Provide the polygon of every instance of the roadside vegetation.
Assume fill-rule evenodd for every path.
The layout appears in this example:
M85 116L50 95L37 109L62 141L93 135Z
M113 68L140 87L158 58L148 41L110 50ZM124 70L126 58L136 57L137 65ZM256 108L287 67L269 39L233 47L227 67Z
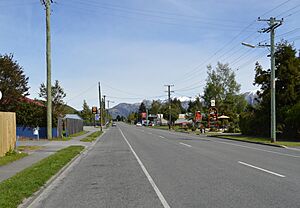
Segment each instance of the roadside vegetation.
M54 175L84 149L84 146L71 146L66 148L65 148L33 165L18 173L14 176L0 183L0 207L11 208L16 208L24 199L29 197L38 190Z
M79 132L75 134L69 135L68 137L56 138L51 139L54 141L68 141L74 138L75 137L81 136L89 132L87 131L83 131Z
M272 144L269 138L259 137L244 136L240 135L212 135L210 136L224 139L229 139L233 140L242 141L258 143L269 144L281 146L293 147L300 146L300 142L284 141L278 141Z
M92 142L96 140L98 136L99 137L102 133L101 131L97 131L95 132L80 140L80 141L85 142Z

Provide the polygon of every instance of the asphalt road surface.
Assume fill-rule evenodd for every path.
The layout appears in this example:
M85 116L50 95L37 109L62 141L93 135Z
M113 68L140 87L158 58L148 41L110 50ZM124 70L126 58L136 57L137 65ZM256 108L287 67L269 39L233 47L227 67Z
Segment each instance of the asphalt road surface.
M300 208L300 151L233 141L184 134L142 127L130 126L119 122L116 127L110 128L102 137L95 146L68 171L43 192L29 207L57 208L78 207L109 207L114 208L131 207L172 207L176 208L195 207L205 207L218 208L233 207L240 208L257 207Z

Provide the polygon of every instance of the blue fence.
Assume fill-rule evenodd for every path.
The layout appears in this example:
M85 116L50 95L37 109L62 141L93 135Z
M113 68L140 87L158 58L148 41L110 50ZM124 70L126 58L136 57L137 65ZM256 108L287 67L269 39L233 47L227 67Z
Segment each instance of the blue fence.
M36 138L37 137L33 134L34 128L28 127L17 127L16 130L16 135L20 137L32 138ZM39 138L47 138L47 128L45 127L40 127L39 130ZM52 134L53 138L54 138L58 137L58 133L57 128L53 128L52 130Z

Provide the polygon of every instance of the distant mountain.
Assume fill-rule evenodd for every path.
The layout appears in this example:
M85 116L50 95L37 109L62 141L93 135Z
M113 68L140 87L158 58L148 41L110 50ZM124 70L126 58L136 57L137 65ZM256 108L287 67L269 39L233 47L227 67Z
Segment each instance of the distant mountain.
M117 105L110 109L109 110L110 116L111 114L113 118L116 118L118 115L126 117L132 112L137 112L139 108L140 104L140 103L131 104L127 103L121 103Z
M254 99L258 98L257 94L257 90L252 90L254 91L251 91L243 93L243 94L245 98L248 103L248 104L253 105L254 105L258 102Z
M109 113L111 114L113 118L116 118L118 115L126 117L131 113L134 112L138 112L139 107L141 103L136 103L132 104L126 103L121 103L117 105L110 109L109 108ZM184 109L187 109L188 107L189 100L188 100L185 98L176 98L179 99L182 101L182 105ZM143 100L142 102L145 104L148 109L151 107L152 100ZM166 100L160 100L160 102L164 103L168 101ZM190 99L189 97L188 99Z
M111 114L113 118L116 118L118 115L126 117L131 113L134 112L138 112L139 107L141 103L136 103L132 104L126 103L121 103L117 105L110 109L109 108L109 113ZM252 91L244 93L242 94L244 95L247 102L252 105L256 104L257 101L254 99L257 98L256 90L254 91ZM183 108L186 109L188 108L188 104L190 100L194 101L194 98L184 97L177 97L176 98L180 100ZM150 108L151 106L152 100L145 100L141 101L147 106L145 107ZM160 100L160 102L164 103L168 101L166 100ZM172 98L173 100L175 97Z

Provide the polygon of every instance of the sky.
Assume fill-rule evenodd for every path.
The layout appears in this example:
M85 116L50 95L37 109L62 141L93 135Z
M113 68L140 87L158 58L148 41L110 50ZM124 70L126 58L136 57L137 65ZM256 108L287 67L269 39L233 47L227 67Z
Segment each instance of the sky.
M51 21L52 65L52 84L57 79L66 93L65 102L78 110L82 108L85 99L89 106L97 106L99 101L98 94L98 82L100 82L102 94L106 96L106 100L110 100L110 107L124 102L129 103L135 103L147 99L151 100L167 98L166 85L172 84L172 96L181 97L194 97L202 94L206 82L208 65L215 67L218 62L227 63L236 75L236 80L241 86L241 92L256 90L258 86L253 86L255 61L258 61L265 69L270 67L269 53L268 48L249 48L242 46L240 42L245 42L255 45L259 43L269 43L269 33L259 33L258 30L268 27L267 22L257 20L258 16L266 20L273 16L279 19L284 18L283 24L276 29L276 43L283 39L294 43L296 48L300 50L300 28L297 22L300 18L300 0L270 0L266 1L256 0L209 0L205 1L193 0L112 0L108 1L100 0L56 0L52 7ZM46 82L45 11L39 0L0 0L0 54L14 54L14 59L23 67L25 75L29 77L30 98L38 98L39 86Z

